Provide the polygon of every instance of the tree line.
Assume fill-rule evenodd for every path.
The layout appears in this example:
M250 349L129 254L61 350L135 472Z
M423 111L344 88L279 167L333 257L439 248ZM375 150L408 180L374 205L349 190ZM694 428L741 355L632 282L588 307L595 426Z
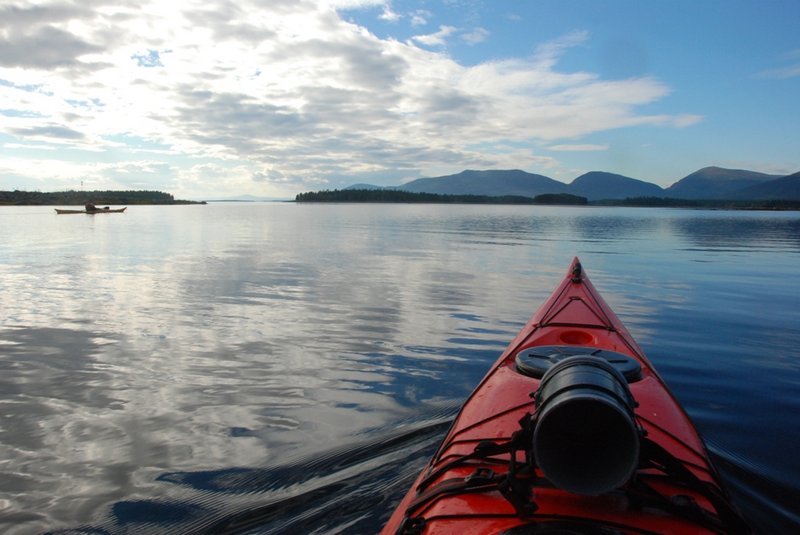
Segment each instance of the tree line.
M427 193L416 193L399 190L383 189L347 189L343 190L326 190L296 194L295 202L361 202L378 203L382 202L391 203L440 203L463 204L558 204L585 205L589 203L586 198L567 194L546 194L533 197L508 195L502 196L466 195L454 195Z
M420 193L392 189L346 189L344 190L326 190L296 194L295 202L387 203L440 203L463 204L515 204L538 205L580 205L642 207L658 207L737 210L800 210L800 201L784 200L707 200L654 197L640 197L594 201L590 202L584 197L564 193L544 194L533 197L506 195L502 196Z
M194 201L187 201L175 200L173 195L164 192L143 190L118 191L108 190L78 191L72 190L57 192L15 191L0 191L0 205L85 205L88 201L98 205L174 204L194 204Z

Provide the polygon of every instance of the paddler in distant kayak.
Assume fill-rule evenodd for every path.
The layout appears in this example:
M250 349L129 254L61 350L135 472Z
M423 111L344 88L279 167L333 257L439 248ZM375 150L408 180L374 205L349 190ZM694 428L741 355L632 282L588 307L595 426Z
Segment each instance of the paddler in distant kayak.
M101 208L96 207L96 205L92 202L87 202L85 205L85 211L88 212L107 210L111 210L108 206Z

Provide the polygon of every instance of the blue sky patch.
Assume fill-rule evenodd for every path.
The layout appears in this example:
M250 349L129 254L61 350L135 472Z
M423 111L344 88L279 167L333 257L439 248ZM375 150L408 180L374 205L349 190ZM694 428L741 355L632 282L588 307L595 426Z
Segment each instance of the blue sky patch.
M138 66L147 68L158 67L163 67L161 60L160 53L156 50L148 49L147 54L135 54L130 57L136 60Z

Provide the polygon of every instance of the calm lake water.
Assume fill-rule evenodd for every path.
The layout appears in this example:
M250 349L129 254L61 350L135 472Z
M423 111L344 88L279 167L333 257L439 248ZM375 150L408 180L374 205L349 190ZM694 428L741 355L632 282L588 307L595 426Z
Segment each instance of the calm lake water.
M0 533L375 533L432 453L458 407L512 338L560 280L573 256L579 255L594 284L625 323L695 421L740 508L760 533L797 533L800 522L800 213L510 206L397 205L305 205L268 203L195 206L130 206L125 214L56 215L51 207L0 207Z

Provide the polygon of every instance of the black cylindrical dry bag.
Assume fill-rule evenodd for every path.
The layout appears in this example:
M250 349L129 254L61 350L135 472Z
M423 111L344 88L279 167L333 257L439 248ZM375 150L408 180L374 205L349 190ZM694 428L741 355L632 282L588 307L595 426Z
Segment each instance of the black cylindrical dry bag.
M536 422L533 437L533 452L537 463L548 479L559 488L582 495L599 495L618 488L628 481L637 467L639 458L639 431L634 419L635 402L623 375L604 359L586 355L565 358L548 370L543 377L535 396L537 405Z

